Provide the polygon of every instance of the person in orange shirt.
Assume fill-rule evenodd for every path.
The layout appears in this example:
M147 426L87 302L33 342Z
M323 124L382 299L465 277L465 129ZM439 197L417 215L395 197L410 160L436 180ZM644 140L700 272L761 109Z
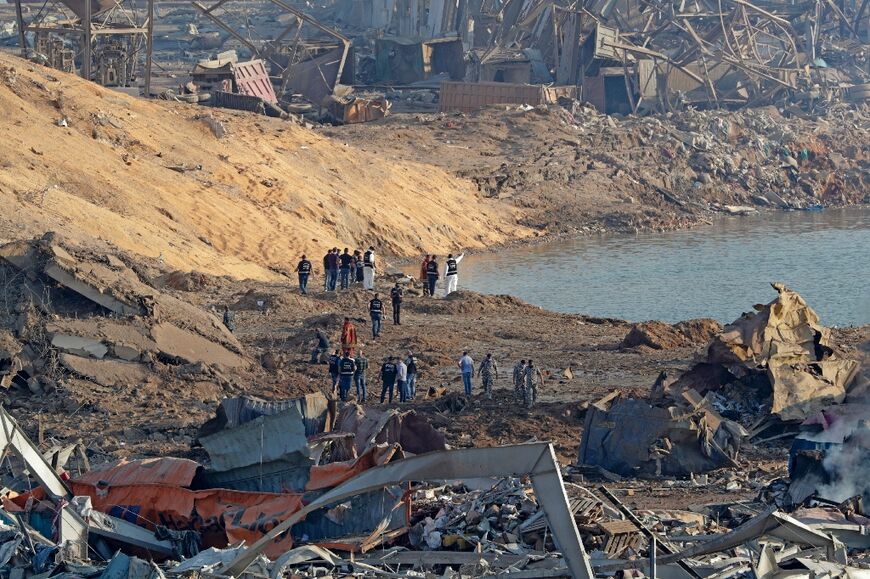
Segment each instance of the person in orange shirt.
M419 278L423 285L423 294L424 296L428 295L427 270L427 267L430 260L430 256L426 255L421 265L420 274Z
M355 356L355 351L357 344L357 336L355 326L348 317L345 317L341 332L341 347L343 352L348 352L351 357Z

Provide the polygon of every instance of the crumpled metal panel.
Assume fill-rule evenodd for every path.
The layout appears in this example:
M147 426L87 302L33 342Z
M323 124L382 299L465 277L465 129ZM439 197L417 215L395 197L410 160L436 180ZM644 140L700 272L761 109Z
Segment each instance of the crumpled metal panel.
M192 460L170 457L164 457L130 461L123 460L103 469L89 471L73 481L85 484L97 485L100 481L104 481L113 486L125 486L143 484L158 484L182 487L189 487L200 465Z

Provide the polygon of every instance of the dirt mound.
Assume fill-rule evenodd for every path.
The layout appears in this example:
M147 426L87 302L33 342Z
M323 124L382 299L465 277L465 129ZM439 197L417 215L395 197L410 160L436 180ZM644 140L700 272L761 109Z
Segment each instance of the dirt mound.
M514 297L506 295L485 295L461 290L454 292L445 298L418 301L406 307L416 312L435 315L474 314L494 313L505 308L514 308L518 307L535 308Z
M688 341L686 337L672 325L659 321L647 321L634 324L621 343L621 348L632 348L643 346L659 350L665 350L677 348L687 345Z
M432 166L386 159L382 150L370 155L285 121L244 113L131 98L64 73L0 53L0 109L8 113L0 117L0 129L6 137L0 141L0 199L4 207L0 228L19 237L34 237L51 230L62 231L73 241L100 239L113 247L160 260L172 269L248 278L276 279L280 272L291 272L300 253L319 256L323 247L377 244L381 252L408 255L466 247L481 247L526 234L511 210L479 198L473 185ZM227 136L218 139L203 120L214 116L229 130Z
M679 322L674 325L654 320L633 324L629 332L621 342L620 347L625 348L634 348L642 346L658 350L668 350L693 345L702 345L708 343L723 327L714 319L702 318Z
M704 345L710 342L714 336L722 330L722 324L715 320L708 318L698 318L679 322L673 327L683 334L692 345Z

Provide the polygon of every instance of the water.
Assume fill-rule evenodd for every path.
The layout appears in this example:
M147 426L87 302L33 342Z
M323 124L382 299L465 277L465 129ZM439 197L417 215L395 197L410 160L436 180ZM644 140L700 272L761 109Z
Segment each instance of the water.
M712 225L685 231L577 239L465 257L460 267L460 287L491 294L510 294L550 310L632 320L658 319L673 322L698 317L711 317L729 323L757 303L768 303L777 295L767 282L780 281L801 294L820 316L824 325L861 325L870 323L870 207L814 212L785 212L724 219Z

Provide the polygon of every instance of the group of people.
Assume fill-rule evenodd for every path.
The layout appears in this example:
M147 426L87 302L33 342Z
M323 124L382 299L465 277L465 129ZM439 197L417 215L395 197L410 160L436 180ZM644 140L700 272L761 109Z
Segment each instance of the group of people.
M423 283L423 290L424 294L434 298L437 282L441 276L440 266L435 255L426 255L421 265L420 272L420 279ZM464 253L455 257L450 253L445 261L444 278L444 297L457 290L458 284L458 266L464 257Z
M527 361L523 359L515 365L513 371L514 397L526 407L531 408L537 400L539 386L543 381L543 375L531 359ZM498 369L496 361L489 352L477 368L477 375L481 380L481 386L487 399L491 399L494 382L498 377ZM470 397L472 393L472 379L475 373L475 363L466 350L460 358L457 363L461 373L465 394Z
M337 392L342 402L349 399L351 388L355 387L356 400L360 403L365 403L368 397L367 386L367 374L369 363L362 350L356 352L335 350L329 359L329 371L332 381L333 392ZM385 358L380 370L380 376L382 384L380 402L387 400L392 403L397 390L400 402L406 402L416 397L417 361L411 351L404 360L395 355Z
M342 252L337 248L330 249L323 257L324 283L324 291L334 291L338 288L347 289L356 284L362 284L365 289L373 291L376 268L374 247L370 246L367 251L355 250L352 254L347 247ZM298 276L301 294L307 294L307 286L313 270L312 262L303 254L295 269Z

